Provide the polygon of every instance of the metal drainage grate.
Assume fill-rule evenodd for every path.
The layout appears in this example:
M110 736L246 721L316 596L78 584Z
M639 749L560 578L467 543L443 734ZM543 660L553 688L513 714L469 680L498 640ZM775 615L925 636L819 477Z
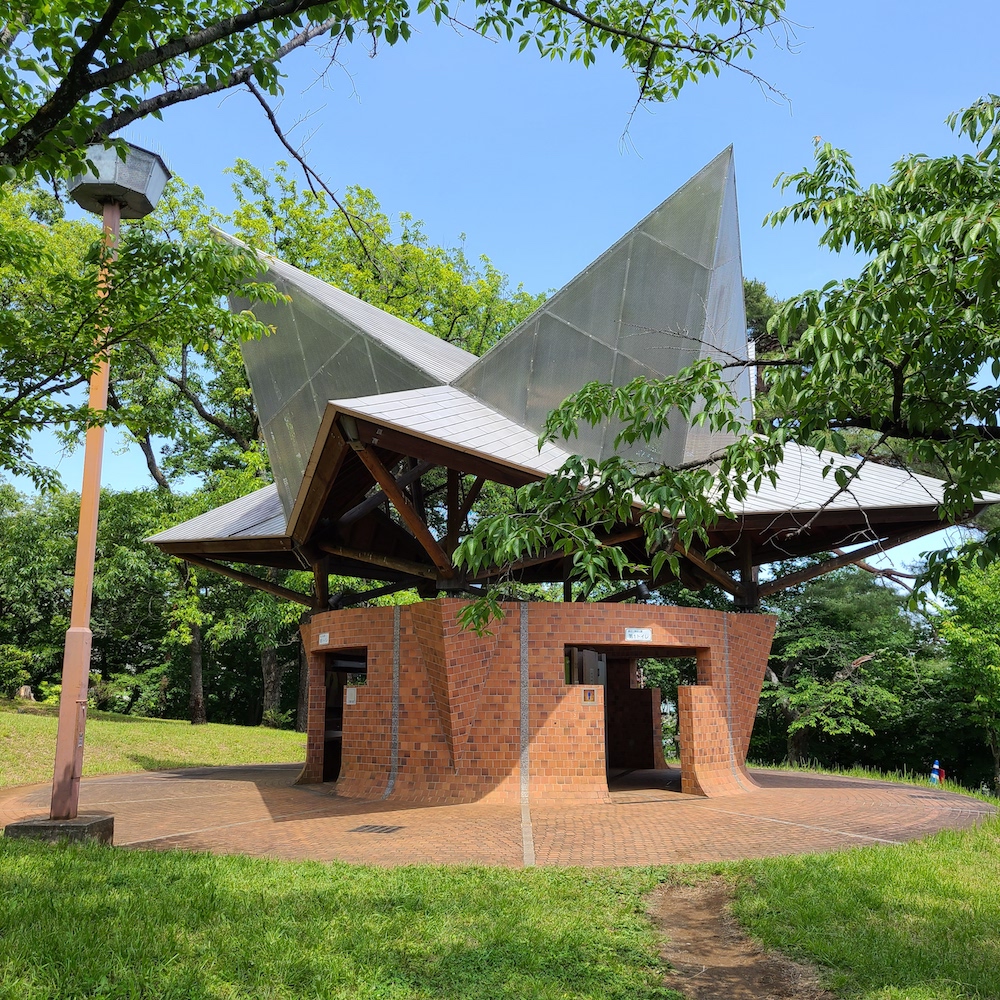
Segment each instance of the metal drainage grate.
M354 833L391 834L403 829L403 826L397 825L385 825L365 824L347 831Z

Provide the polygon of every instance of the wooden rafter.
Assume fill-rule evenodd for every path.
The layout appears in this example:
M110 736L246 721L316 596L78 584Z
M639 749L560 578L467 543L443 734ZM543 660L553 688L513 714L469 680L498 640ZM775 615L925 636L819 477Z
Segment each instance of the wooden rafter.
M234 569L228 566L206 559L202 559L189 555L185 555L183 560L189 563L207 569L234 580L281 598L302 604L310 608L314 608L315 597L291 590L274 583Z
M551 549L547 549L535 556L528 557L505 567L494 567L483 570L470 579L474 582L480 582L509 573L516 573L528 568L557 560L565 558L565 553ZM605 538L600 541L604 547L615 546L642 536L644 532L641 527L635 527Z
M437 573L430 567L413 561L366 551L332 545L318 541L317 547L327 554L342 558L365 563L385 569L389 569L415 577L432 580L437 579Z
M337 522L339 527L347 526L383 504L387 499L385 492L380 489L342 515ZM395 478L396 485L401 490L433 468L433 463L422 461Z
M348 437L348 442L395 508L404 522L423 547L443 578L450 579L456 576L450 558L433 535L416 509L397 485L395 480L372 449L368 448L359 440L351 438L346 428L342 427Z
M939 522L931 525L925 525L892 535L883 540L871 544L862 549L849 552L761 585L759 591L761 597L765 597L791 587L808 581L833 570L865 560L874 555L881 554L884 550L916 539L939 530L944 526Z
M741 599L744 595L744 589L732 576L723 570L711 560L693 548L685 549L681 543L675 540L674 547L677 552L692 563L707 576L732 595Z

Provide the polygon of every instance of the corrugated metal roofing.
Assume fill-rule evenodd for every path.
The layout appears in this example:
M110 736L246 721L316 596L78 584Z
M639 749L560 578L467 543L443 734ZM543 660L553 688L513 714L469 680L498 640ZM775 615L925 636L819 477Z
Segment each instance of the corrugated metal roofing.
M548 443L539 452L537 435L464 392L451 386L436 386L428 388L342 400L330 401L339 411L369 418L383 424L390 424L402 430L507 464L520 467L544 476L554 471L569 457L569 452Z
M938 479L871 462L866 463L845 491L840 491L832 471L825 476L822 471L830 466L857 469L862 466L862 460L827 452L821 452L792 443L785 446L784 458L777 468L778 480L775 486L765 479L759 490L749 495L743 504L730 503L733 512L745 515L813 511L824 509L832 511L890 509L938 506L943 500L945 483ZM982 500L990 503L1000 501L1000 493L983 493Z
M271 484L250 494L232 501L148 538L147 542L158 543L219 540L238 538L283 537L286 532L286 519L275 485Z
M556 471L570 453L550 443L538 451L536 435L453 386L427 388L330 402L340 412L356 416L543 476ZM819 511L854 511L937 507L942 501L945 483L934 478L868 462L846 491L840 492L832 473L822 475L829 463L856 468L862 463L857 459L787 444L775 487L767 480L741 504L732 501L731 508L736 515L803 513ZM274 484L146 539L155 544L285 536L287 522ZM1000 493L983 493L982 502L1000 502Z

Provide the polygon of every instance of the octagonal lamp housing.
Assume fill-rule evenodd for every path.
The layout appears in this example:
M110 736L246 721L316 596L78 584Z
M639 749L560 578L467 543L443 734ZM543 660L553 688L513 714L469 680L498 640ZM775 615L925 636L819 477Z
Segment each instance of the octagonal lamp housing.
M171 174L159 155L132 144L127 143L128 154L124 160L120 157L118 148L94 145L87 148L87 158L94 166L90 172L73 176L68 183L68 193L79 206L92 213L102 215L105 203L114 202L121 205L121 219L141 219L153 211Z

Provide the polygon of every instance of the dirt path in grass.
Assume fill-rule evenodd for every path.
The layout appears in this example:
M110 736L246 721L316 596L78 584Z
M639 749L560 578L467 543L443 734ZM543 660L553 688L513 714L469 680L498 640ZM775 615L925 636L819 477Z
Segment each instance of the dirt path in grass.
M722 880L707 880L696 884L663 886L653 895L650 914L666 939L661 953L675 970L667 976L666 985L692 1000L834 1000L833 994L821 988L814 970L776 954L762 951L745 936L728 912L729 892Z

